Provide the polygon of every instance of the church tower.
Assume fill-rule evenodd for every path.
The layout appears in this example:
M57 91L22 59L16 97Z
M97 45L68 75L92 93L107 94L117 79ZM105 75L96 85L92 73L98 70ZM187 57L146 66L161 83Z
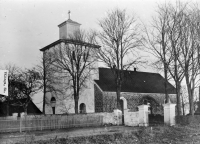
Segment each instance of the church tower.
M68 12L69 16L69 17L67 21L65 21L62 23L58 25L59 29L59 39L70 39L70 36L74 34L74 32L79 31L80 31L80 25L82 25L76 22L71 20L70 17L70 11Z
M99 49L100 47L101 46L97 45L83 41L73 39L74 35L76 32L80 32L80 26L82 25L70 19L70 11L68 12L69 16L67 20L62 23L58 25L59 29L59 39L56 41L40 49L43 53L43 57L49 53L53 52L58 48L66 48L65 46L71 47L71 52L69 51L73 58L73 62L75 61L76 57L76 51L72 49L75 48L82 48L83 52L82 54L83 54L82 58L84 58L84 51L85 49L85 53L89 52L90 57L89 58L89 59L82 61L85 62L94 62L89 65L88 66L88 70L89 76L87 80L85 81L85 85L81 92L80 93L78 103L78 109L80 113L93 113L94 111L94 80L98 80L99 75L98 70L98 63L95 58L94 55L95 55L95 51ZM57 84L51 83L49 85L50 89L52 87L63 90L63 93L61 94L54 91L46 92L45 97L46 100L45 105L45 113L50 114L54 113L56 114L60 114L64 112L70 113L74 113L75 112L74 105L74 97L70 97L68 96L72 94L71 89L68 90L65 88L70 86L65 84L67 80L68 82L67 76L65 80L64 76L61 80L61 83ZM53 72L52 76L56 76L61 74L60 73ZM49 65L47 64L44 61L44 65ZM47 71L44 73L48 72L48 69L44 71ZM51 106L53 102L55 105Z

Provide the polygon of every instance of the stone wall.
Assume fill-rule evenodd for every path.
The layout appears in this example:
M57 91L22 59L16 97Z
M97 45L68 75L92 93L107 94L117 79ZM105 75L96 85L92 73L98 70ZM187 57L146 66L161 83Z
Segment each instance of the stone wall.
M108 93L104 93L103 96L103 112L113 112L115 108L116 110L117 108L117 98L115 94L113 94L113 95Z
M137 106L138 106L144 103L143 102L142 99L145 97L150 97L154 99L156 103L152 110L154 114L159 114L163 115L163 108L162 104L164 103L165 98L165 94L153 93L137 93L125 92L121 92L121 97L124 97L127 101L127 108L134 112L139 110L138 109ZM106 112L111 112L115 109L117 108L116 93L117 92L104 92L103 95L103 111ZM176 101L176 95L172 94L169 95L169 96L172 103L175 103Z
M127 109L126 111L125 109L124 114L125 125L130 126L139 126L139 112L129 112Z
M95 95L94 93L95 97L94 100L95 98L95 112L103 112L103 94L100 89L99 89L97 85L94 85L94 91Z

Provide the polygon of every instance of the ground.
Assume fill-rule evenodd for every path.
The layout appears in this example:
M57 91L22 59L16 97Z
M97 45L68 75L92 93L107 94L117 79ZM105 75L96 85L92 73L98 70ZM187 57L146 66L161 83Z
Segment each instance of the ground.
M153 144L160 144L164 143L169 144L194 144L192 143L199 144L200 142L200 125L196 125L182 126L178 125L171 127L162 125L162 126L138 127L114 126L95 127L85 128L77 128L57 130L49 131L26 132L20 133L14 133L0 134L0 144L7 144L16 143L20 144L23 143L46 144L50 144L48 143L55 144L53 143L62 144L69 143L76 144L80 143L82 144L103 143L116 144L127 143L144 144L148 143Z

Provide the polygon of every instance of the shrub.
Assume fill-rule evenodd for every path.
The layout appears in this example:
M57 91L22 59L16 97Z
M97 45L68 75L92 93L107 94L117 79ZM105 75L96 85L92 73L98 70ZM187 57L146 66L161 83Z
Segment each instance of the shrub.
M189 115L185 116L176 116L176 123L182 125L199 125L200 123L200 115L196 115L192 116L193 115Z

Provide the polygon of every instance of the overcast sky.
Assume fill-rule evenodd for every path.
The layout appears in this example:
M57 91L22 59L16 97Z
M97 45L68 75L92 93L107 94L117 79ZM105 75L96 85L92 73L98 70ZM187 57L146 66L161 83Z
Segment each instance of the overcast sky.
M83 29L98 29L98 20L105 16L107 11L115 8L126 9L128 14L131 15L133 14L143 21L150 20L154 13L158 3L164 3L166 0L0 0L0 50L1 54L0 59L0 65L4 65L8 63L14 63L21 67L31 67L38 63L39 58L41 57L41 53L39 49L57 40L59 35L57 25L68 19L68 11L71 10L71 19L82 24L81 27Z
M168 0L0 0L0 65L2 66L8 63L13 63L23 68L30 68L39 62L41 55L39 49L59 39L59 30L57 26L64 21L68 19L68 11L71 10L71 18L72 20L82 24L81 28L86 30L91 29L98 29L98 22L101 18L105 17L107 11L115 8L126 9L127 13L130 15L134 14L137 18L145 23L151 20L151 18L154 14L158 4L164 3ZM174 3L176 0L169 0Z

